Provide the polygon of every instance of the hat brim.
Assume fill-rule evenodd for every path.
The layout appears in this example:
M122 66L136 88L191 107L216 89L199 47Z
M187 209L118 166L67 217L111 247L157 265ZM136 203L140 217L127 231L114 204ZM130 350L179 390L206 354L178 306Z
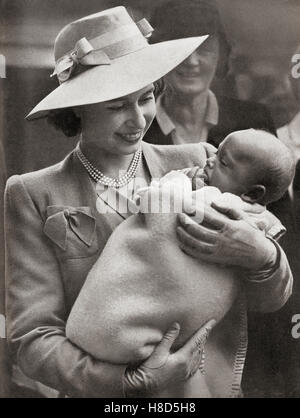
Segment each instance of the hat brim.
M29 120L45 117L52 110L98 103L115 99L135 92L156 81L168 73L182 62L190 55L207 39L208 35L204 36L181 39L163 42L156 44L151 44L140 50L113 60L112 65L101 65L90 68L65 82L58 87L43 99L26 117Z

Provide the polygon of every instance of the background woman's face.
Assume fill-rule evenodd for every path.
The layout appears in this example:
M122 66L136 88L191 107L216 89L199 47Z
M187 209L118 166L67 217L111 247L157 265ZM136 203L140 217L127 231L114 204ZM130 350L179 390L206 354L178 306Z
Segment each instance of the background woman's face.
M218 63L219 53L219 43L217 37L212 36L181 64L168 74L165 78L166 84L170 86L176 93L190 95L196 95L210 88L210 86L215 75Z
M102 103L92 104L78 109L79 114L82 119L83 135L83 141L89 142L89 145L113 154L121 154L125 155L133 153L138 150L141 141L152 122L156 113L156 109L154 95L154 86L151 84L135 93L113 100Z

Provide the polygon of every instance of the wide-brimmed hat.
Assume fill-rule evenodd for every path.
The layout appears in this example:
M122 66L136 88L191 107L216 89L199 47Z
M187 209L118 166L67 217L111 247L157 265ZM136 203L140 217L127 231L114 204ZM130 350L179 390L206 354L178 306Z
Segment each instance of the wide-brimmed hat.
M52 110L103 102L125 96L141 89L159 79L172 70L189 56L206 40L207 36L201 36L162 42L150 45L147 40L154 30L145 18L135 23L124 7L120 6L87 16L69 24L61 30L56 39L54 49L56 63L54 73L58 78L60 85L40 102L28 115L26 119L33 119L46 116Z

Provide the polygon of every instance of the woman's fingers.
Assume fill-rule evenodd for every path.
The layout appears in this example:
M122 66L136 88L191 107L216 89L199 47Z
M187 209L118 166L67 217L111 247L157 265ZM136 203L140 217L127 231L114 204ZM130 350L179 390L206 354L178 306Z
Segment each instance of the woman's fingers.
M161 341L158 345L156 350L157 352L161 352L168 351L169 352L173 344L177 338L180 332L180 326L178 323L174 323L167 331L164 335L162 340Z
M207 224L211 228L219 230L223 229L228 222L229 221L228 217L212 207L213 206L206 205L204 209L203 218L203 223Z
M177 234L180 240L183 244L188 245L195 247L202 243L214 245L217 241L218 235L218 231L211 230L201 225L196 224L186 224L185 226L181 226L177 227Z
M195 223L191 223L191 224L186 225L186 227L184 228L187 233L191 235L195 238L201 241L212 244L215 244L216 241L218 236L219 232L218 230L213 230L207 227L200 224Z
M202 208L201 209L201 213L198 207L198 211L201 217L203 221L203 223L208 224L211 228L216 229L222 229L228 221L228 219L226 216L219 212L215 209L208 205L206 205ZM178 218L179 222L183 224L183 226L187 223L189 223L184 215L186 214L179 214Z
M196 240L189 236L185 231L181 230L179 230L177 236L178 236L180 241L179 246L182 251L186 254L192 256L192 257L201 259L205 261L206 257L213 254L215 250L215 246L212 244L203 243ZM184 242L181 241L184 240Z
M170 350L179 334L180 328L179 323L174 323L165 334L163 338L149 358L137 368L132 368L128 367L125 371L123 380L124 394L128 397L154 397L172 385L183 382L191 377L198 370L202 363L203 350L207 339L216 322L215 319L207 322L204 326L191 337L184 346L174 353L170 354Z
M243 210L248 213L256 214L260 214L264 212L265 211L265 207L257 203L252 204L245 202L243 204Z
M186 215L192 216L196 215L196 207L193 201L185 199L184 202L184 211ZM189 216L188 218L187 216L186 220L190 220Z
M174 323L167 331L164 335L162 339L146 362L144 363L145 367L155 369L163 366L166 362L169 356L171 348L178 336L180 332L180 326L178 323Z
M225 204L227 203L223 204L220 202L212 202L211 206L219 212L225 215L229 218L233 220L242 220L244 217L245 216L243 210L232 207L229 207Z
M196 247L193 247L182 244L178 245L182 251L187 255L191 257L196 259L201 260L207 263L211 263L214 262L214 259L211 260L211 256L212 258L214 254L214 246L213 246L209 244L201 244Z

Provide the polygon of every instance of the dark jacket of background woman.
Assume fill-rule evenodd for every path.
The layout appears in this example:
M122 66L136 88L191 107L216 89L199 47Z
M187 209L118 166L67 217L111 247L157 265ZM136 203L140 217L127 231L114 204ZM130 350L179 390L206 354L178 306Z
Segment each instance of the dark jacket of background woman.
M268 110L264 105L247 101L243 101L223 96L217 96L217 100L219 109L219 119L217 125L213 126L209 132L207 142L217 147L228 134L234 131L252 128L266 130L276 135L276 131L273 120ZM161 145L173 145L171 134L167 135L164 135L156 119L155 120L145 136L144 141L149 143Z

